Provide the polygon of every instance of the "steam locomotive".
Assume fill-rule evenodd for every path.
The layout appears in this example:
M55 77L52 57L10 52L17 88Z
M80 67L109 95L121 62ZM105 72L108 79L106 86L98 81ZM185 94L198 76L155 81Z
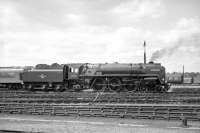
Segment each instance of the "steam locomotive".
M64 77L64 81L69 83L68 84L68 88L74 88L74 86L81 88L91 88L94 90L101 91L107 89L107 90L116 91L155 91L159 92L162 91L166 91L165 76L165 68L158 63L149 62L151 63L145 64L142 63L138 64L123 64L119 63L103 64L84 64L80 66L78 70L74 70L69 66L65 65L64 68L64 75L67 77Z
M167 89L167 85L165 79L165 68L159 63L148 62L150 63L127 64L123 63L116 63L94 64L87 63L83 64L67 64L63 66L63 69L39 69L14 71L7 75L7 77L11 77L14 72L16 72L18 76L16 76L12 79L13 78L7 78L6 84L2 77L2 72L0 68L0 86L7 87L11 89L17 89L22 88L30 90L44 90L63 91L70 90L77 91L89 89L95 91L117 91L115 92L124 91L138 91L165 92ZM14 82L10 80L16 80Z

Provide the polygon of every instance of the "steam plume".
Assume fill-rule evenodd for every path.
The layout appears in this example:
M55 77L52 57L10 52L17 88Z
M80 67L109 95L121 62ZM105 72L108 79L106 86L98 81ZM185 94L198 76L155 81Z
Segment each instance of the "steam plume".
M152 55L151 60L151 61L155 61L159 59L164 57L165 56L169 56L173 55L173 53L177 51L179 47L177 44L176 46L165 48L164 48L160 50L155 51Z
M151 58L150 61L155 61L162 58L167 56L169 57L173 55L180 50L178 49L182 47L183 47L187 48L187 52L189 52L193 54L195 54L192 52L196 52L199 53L200 51L200 33L196 33L194 34L193 34L187 37L182 37L177 40L174 44L174 46L169 47L161 49L162 50L158 50L153 53Z

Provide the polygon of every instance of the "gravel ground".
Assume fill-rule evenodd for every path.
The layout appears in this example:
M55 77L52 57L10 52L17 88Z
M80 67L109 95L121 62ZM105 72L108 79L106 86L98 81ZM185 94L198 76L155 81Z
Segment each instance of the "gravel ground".
M153 120L139 120L131 119L109 118L105 118L83 117L77 117L55 116L49 116L27 115L14 115L0 114L0 130L14 130L18 131L37 132L60 133L108 133L106 132L113 133L200 133L200 122L194 122L188 121L188 123L189 127L182 127L181 125L181 121L175 121Z

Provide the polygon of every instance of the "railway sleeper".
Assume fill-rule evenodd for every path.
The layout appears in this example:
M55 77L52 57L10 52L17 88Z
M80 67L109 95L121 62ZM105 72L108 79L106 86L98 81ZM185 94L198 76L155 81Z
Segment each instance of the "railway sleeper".
M166 120L166 117L162 115L156 115L158 114L154 115L153 115L152 119L161 120Z
M79 115L82 116L96 116L96 114L100 114L101 113L97 113L89 111L79 111Z
M76 112L72 111L68 111L64 113L66 114L64 115L73 116L79 116L79 114L76 110Z
M54 112L54 115L59 116L65 116L65 112Z
M105 117L114 118L121 118L122 114L117 114L119 113L115 114L117 113L105 113L104 117L105 115Z
M125 114L124 117L126 118L139 119L143 119L148 117L149 119L149 116L145 116L147 115L143 116L137 113L133 114Z
M94 115L93 114L85 113L79 113L79 116L90 117L94 117Z
M9 113L12 114L22 114L22 111L20 110L11 109L10 111L9 109Z
M184 118L188 119L186 120L195 121L200 121L200 117L194 117L188 116Z

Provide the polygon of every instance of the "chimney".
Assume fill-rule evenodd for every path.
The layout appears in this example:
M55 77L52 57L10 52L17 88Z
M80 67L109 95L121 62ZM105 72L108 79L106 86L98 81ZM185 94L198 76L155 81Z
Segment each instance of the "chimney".
M144 64L146 64L146 42L144 40Z

